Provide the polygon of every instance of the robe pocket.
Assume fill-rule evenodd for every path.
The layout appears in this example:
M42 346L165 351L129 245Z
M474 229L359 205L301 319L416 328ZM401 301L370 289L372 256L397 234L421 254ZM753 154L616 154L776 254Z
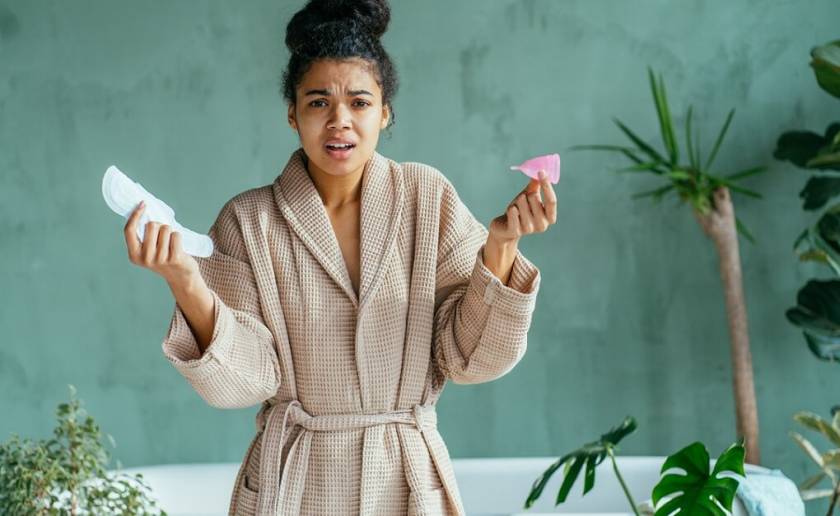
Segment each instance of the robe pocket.
M235 508L234 514L238 516L241 515L255 515L257 511L257 507L258 491L252 489L247 485L247 476L244 481L240 484L237 496L237 502Z
M449 514L448 508L447 495L444 486L436 489L426 490L418 492L412 491L409 496L408 505L408 516L419 516L444 515Z

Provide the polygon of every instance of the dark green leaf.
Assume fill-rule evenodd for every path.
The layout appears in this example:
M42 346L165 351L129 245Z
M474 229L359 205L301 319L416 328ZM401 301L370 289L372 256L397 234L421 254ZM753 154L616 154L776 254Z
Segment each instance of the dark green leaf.
M557 504L562 503L566 499L571 488L584 465L586 465L584 485L584 495L591 490L595 481L595 469L606 457L608 447L614 447L627 435L633 432L636 428L636 421L631 417L626 417L621 424L611 429L597 440L586 444L574 451L563 456L555 462L535 480L524 505L526 509L530 508L539 497L553 474L565 463L569 466L564 473L564 480L557 496Z
M812 59L811 64L820 87L833 96L840 98L840 39L822 46L812 49L811 54Z
M685 131L686 147L691 167L696 170L700 168L700 164L694 153L692 138L692 124L693 106L689 106L686 121Z
M756 243L755 239L751 233L743 223L737 216L736 218L736 230L741 234L749 241L753 244Z
M674 134L672 122L668 106L666 93L663 81L661 77L657 80L651 68L648 68L649 81L655 105L660 126L660 130L665 148L669 154L670 164L676 165L679 159L677 143Z
M723 473L735 474L744 476L743 462L745 450L742 443L734 443L717 460L713 471L709 474L709 455L702 443L695 442L667 458L660 471L664 474L653 490L652 499L655 506L665 497L675 496L656 510L656 516L666 516L674 512L687 515L699 514L726 515L714 501L730 512L739 481L733 478L718 476ZM681 469L684 474L666 473L672 469Z
M618 119L614 117L614 122L624 133L639 149L650 157L653 161L667 162L663 156L640 138L631 130Z
M661 200L662 196L669 191L675 188L675 184L670 184L662 187L647 191L639 192L632 195L631 198L636 199L651 196L657 201Z
M738 180L756 174L765 172L768 168L765 166L759 166L748 169L734 173L723 176L730 180Z
M735 112L734 107L728 114L724 124L721 129L716 140L712 150L707 160L706 164L704 168L707 170L709 170L716 156L720 146L723 140L728 129Z
M823 353L813 348L818 344L824 343L830 346L840 338L840 280L811 280L797 293L797 306L786 311L786 318L794 325L806 332L806 341L810 337L816 341L812 344L809 340L809 345L818 357L822 357Z
M809 167L809 162L817 156L825 152L831 152L834 147L833 141L840 132L840 123L834 122L828 126L823 136L809 131L791 131L782 134L778 140L774 154L776 159L789 161L801 168L806 169L810 168L822 170L840 170L840 164L833 163L819 164Z
M834 177L816 176L810 178L798 196L803 199L803 209L811 211L820 209L824 206L834 197L840 194L840 177Z

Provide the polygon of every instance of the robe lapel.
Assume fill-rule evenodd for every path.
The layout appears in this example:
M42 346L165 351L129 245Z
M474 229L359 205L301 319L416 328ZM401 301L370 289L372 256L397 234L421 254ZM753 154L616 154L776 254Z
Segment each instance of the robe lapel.
M395 243L400 222L403 199L403 182L401 167L392 165L388 159L375 152L367 165L362 177L360 235L361 244L360 255L361 265L359 295L357 299L334 231L325 207L305 167L303 149L294 152L280 176L275 181L273 187L276 202L289 225L332 279L342 290L357 308L361 309L379 285Z

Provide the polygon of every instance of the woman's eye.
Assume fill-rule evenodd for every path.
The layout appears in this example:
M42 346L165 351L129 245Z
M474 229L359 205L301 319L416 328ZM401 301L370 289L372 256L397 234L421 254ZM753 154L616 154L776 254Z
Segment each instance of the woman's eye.
M360 101L356 101L355 104L360 107L365 107L369 105L369 103L368 102L359 100Z
M313 107L319 107L326 103L322 100L314 100L310 102L309 105Z

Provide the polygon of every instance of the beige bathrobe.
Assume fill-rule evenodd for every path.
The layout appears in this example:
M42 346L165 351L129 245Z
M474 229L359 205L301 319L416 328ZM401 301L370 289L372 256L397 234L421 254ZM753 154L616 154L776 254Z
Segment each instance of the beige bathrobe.
M198 260L201 273L214 295L215 323L209 348L201 356L192 332L177 302L162 352L206 402L217 408L239 408L262 404L257 416L257 432L247 451L233 487L230 514L334 515L465 514L447 449L436 427L435 405L447 379L462 384L487 382L506 374L522 358L540 281L540 271L519 252L515 259L510 280L506 286L485 267L481 257L488 230L477 221L439 170L419 163L397 163L375 152L363 173L361 196L361 289L357 299L325 207L306 170L303 149L297 149L273 184L245 191L225 204L209 233L216 246L211 257Z

